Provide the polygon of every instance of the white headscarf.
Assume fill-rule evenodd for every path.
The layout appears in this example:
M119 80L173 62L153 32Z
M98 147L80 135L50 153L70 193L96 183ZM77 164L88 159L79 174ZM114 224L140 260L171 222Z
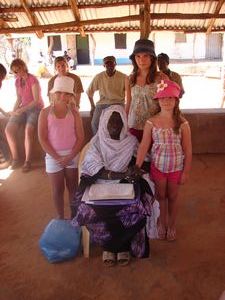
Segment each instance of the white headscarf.
M113 105L103 110L100 119L99 124L99 128L97 133L90 142L90 146L86 154L83 162L81 168L81 173L86 174L91 176L95 175L98 171L104 167L106 170L110 170L116 172L125 172L137 146L138 143L136 138L128 132L127 119L125 111L123 107L119 105ZM108 122L113 112L119 112L123 123L123 127L121 131L119 140L115 140L110 137L109 133L107 128Z

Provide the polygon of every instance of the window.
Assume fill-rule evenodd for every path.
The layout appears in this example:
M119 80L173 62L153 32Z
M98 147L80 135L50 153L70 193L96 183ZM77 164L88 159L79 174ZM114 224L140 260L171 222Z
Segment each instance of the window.
M186 34L184 33L177 32L179 33L175 33L175 43L186 43Z
M61 51L62 49L61 41L61 37L58 35L54 35L56 36L48 36L48 48L52 43L53 47L52 45L52 51Z
M115 49L125 49L127 48L126 43L126 34L114 34L115 44Z

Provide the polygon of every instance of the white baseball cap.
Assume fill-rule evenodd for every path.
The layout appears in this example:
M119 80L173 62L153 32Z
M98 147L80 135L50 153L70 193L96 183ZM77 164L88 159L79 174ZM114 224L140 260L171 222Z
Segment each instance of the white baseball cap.
M50 91L49 93L62 92L74 94L74 80L71 78L67 76L57 76L54 82L54 86L53 87Z

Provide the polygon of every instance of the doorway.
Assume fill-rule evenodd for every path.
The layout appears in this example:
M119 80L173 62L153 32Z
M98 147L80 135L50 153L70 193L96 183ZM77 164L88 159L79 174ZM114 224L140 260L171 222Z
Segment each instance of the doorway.
M77 56L77 60L78 64L88 64L90 63L89 50L89 38L87 34L85 37L79 36L81 35L76 35L76 40Z

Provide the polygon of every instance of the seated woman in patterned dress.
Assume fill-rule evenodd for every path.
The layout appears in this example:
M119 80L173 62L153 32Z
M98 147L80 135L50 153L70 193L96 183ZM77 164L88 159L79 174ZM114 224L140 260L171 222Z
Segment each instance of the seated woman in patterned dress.
M143 178L138 177L138 184L141 188L140 196L136 202L128 205L97 205L87 204L81 201L83 195L86 187L94 183L105 182L110 183L121 182L127 182L131 177L134 161L133 156L138 144L137 139L128 132L126 113L123 107L118 105L113 105L103 111L100 120L100 124L98 132L92 139L83 161L81 168L81 176L80 185L74 199L73 208L76 215L72 222L73 226L80 225L85 225L91 234L92 240L101 245L103 249L103 261L106 266L113 266L116 262L121 265L126 265L130 259L130 255L137 257L149 257L149 242L146 231L146 227L147 217L153 217L153 200L151 188Z

